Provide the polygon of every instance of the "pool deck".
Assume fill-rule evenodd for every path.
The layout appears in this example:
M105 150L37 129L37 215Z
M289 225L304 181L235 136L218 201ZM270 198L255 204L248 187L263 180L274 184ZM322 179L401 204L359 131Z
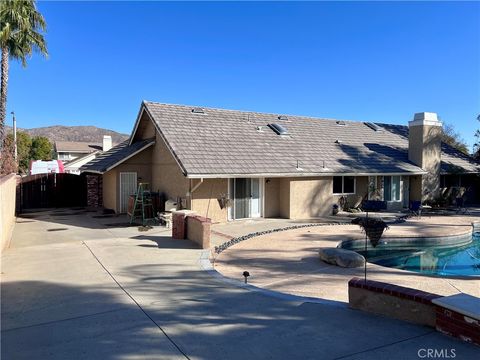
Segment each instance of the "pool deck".
M216 270L226 277L241 280L243 271L248 270L250 274L249 283L255 286L289 294L348 302L348 280L355 276L364 277L364 268L347 269L329 265L319 260L318 251L319 247L336 247L340 241L351 239L363 239L364 235L357 225L337 225L304 228L262 235L239 243L227 249L215 258L214 266ZM367 279L386 282L443 295L452 295L461 292L480 297L480 282L478 277L447 277L429 276L417 273L384 267L368 263ZM406 237L430 237L453 236L472 232L472 222L480 222L480 213L472 211L470 215L426 216L411 218L403 223L391 225L384 236L389 238ZM241 224L233 224L231 235L236 237ZM228 237L228 225L224 225L220 230ZM251 223L247 222L243 227L244 231L252 228ZM213 227L219 232L219 227ZM266 230L264 224L262 230Z

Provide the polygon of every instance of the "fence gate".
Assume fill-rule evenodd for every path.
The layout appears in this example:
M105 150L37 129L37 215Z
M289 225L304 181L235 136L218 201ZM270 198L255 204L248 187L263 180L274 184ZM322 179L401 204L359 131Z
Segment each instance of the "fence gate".
M37 208L87 206L87 192L86 177L82 175L78 175L65 173L53 173L47 174L30 175L22 178L21 182L18 187L20 206L20 212L22 209Z

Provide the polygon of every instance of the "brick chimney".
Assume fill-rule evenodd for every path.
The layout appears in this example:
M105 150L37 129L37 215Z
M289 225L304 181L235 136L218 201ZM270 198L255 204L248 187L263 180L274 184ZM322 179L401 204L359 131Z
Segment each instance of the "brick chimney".
M103 139L102 149L104 152L110 150L112 147L112 140L111 136L107 135L105 135L104 134Z
M409 122L409 148L408 155L408 159L428 173L416 179L412 179L413 183L411 181L412 200L431 200L437 195L440 185L441 144L442 126L436 113L426 112L416 113L413 120Z

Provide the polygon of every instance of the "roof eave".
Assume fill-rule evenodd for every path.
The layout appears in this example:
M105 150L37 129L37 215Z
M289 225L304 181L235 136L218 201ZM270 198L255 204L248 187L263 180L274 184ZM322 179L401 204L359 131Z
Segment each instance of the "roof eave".
M353 173L323 172L318 172L314 173L308 172L303 172L299 171L294 173L267 173L245 174L187 174L187 178L193 179L204 178L247 178L282 177L315 177L338 176L402 176L406 176L423 175L428 173L424 171L410 172L395 172L373 173L359 173L361 172Z

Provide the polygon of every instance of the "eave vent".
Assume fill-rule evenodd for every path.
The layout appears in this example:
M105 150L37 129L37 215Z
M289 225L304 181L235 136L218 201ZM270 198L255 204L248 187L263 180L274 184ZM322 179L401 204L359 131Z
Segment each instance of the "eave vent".
M203 108L197 107L195 108L194 108L190 111L193 113L199 114L203 114L205 113Z
M267 125L273 130L273 131L279 135L287 135L289 134L287 129L281 125L274 123L270 124Z
M365 122L367 123L363 123L367 126L373 130L377 132L381 132L382 130L382 128L374 123L369 122Z
M288 117L285 115L279 115L278 118L278 120L282 120L283 121L288 120Z

